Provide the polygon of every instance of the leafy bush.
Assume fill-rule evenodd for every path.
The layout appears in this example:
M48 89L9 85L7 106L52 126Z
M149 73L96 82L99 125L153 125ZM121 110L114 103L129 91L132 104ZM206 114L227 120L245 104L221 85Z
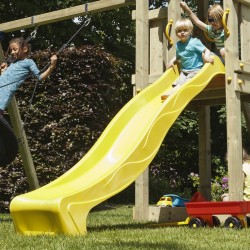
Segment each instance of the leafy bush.
M85 155L99 137L106 126L114 116L129 99L132 98L132 86L130 83L131 68L129 63L119 60L106 52L101 48L90 46L86 46L79 48L72 48L66 49L59 57L58 64L52 75L44 82L38 84L35 96L29 111L29 105L35 83L35 79L27 79L16 95L21 115L23 120L27 118L25 129L38 178L41 186L45 185L58 177L68 170ZM29 189L20 157L18 157L15 162L6 167L0 167L0 190L1 202L0 207L1 211L8 211L9 201L18 194L27 192ZM51 53L47 51L39 51L32 55L41 70L48 63Z
M216 171L217 173L217 174L211 181L211 191L212 201L221 201L222 199L222 195L226 193L228 193L228 180L227 173L223 167L218 167ZM192 182L195 189L198 190L199 186L199 175L192 172L188 177Z

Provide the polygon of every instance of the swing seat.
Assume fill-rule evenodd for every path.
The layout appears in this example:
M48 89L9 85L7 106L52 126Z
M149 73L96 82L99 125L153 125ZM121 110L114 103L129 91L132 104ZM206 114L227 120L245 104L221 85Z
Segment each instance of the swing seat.
M5 166L9 164L16 158L18 151L18 143L14 133L10 125L0 113L0 166Z

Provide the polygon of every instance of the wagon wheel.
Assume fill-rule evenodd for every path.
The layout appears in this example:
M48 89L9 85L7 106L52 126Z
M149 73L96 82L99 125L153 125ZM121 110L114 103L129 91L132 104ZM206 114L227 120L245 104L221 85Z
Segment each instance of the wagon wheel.
M199 218L192 218L189 223L189 225L188 223L189 228L196 228L205 227L206 225L205 221L203 219Z
M246 216L247 223L247 227L250 227L250 217L248 216Z
M225 227L229 228L238 229L242 228L242 225L240 219L237 217L231 216L233 217L228 217L225 222L224 225Z
M220 227L221 224L219 218L216 216L212 216L213 223L214 227Z

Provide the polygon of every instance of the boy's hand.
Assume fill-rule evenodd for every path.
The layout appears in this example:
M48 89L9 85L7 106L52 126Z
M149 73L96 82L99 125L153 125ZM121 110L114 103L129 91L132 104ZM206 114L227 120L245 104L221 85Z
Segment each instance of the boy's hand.
M212 57L208 56L204 56L204 59L205 63L209 63L213 64L214 63L214 59Z
M170 62L167 66L167 69L172 68L170 67L174 68L174 63Z

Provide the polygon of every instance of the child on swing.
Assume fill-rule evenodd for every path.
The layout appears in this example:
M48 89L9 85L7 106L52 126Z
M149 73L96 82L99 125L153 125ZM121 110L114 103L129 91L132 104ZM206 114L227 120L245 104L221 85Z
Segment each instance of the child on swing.
M210 57L210 50L207 49L198 38L192 38L193 24L188 18L182 18L176 21L175 28L175 32L179 40L176 44L176 56L168 63L167 68L173 67L178 61L180 64L180 75L178 79L172 85L173 89L167 93L161 96L161 100L163 101L167 99L169 95L170 95L182 86L186 81L190 79L203 67L204 63L214 63L213 58Z
M224 30L222 22L224 11L220 5L219 4L215 4L211 6L208 10L208 16L207 21L208 19L208 24L205 23L200 20L192 11L184 1L181 1L180 5L183 10L187 13L195 25L199 27L199 28L207 33L209 38L213 40L215 43L216 49L215 53L224 60L225 60L224 36Z
M9 66L5 63L2 63L0 67L1 71L0 82L0 143L0 166L6 165L13 161L16 156L18 150L17 147L17 142L15 137L10 126L3 116L5 110L10 102L16 91L30 74L34 75L38 80L45 80L52 72L56 65L57 61L57 56L53 55L50 60L51 60L50 66L45 71L41 73L33 60L27 58L29 54L30 50L30 46L26 40L22 38L14 38L9 42L9 46L8 50L11 56L12 61Z

